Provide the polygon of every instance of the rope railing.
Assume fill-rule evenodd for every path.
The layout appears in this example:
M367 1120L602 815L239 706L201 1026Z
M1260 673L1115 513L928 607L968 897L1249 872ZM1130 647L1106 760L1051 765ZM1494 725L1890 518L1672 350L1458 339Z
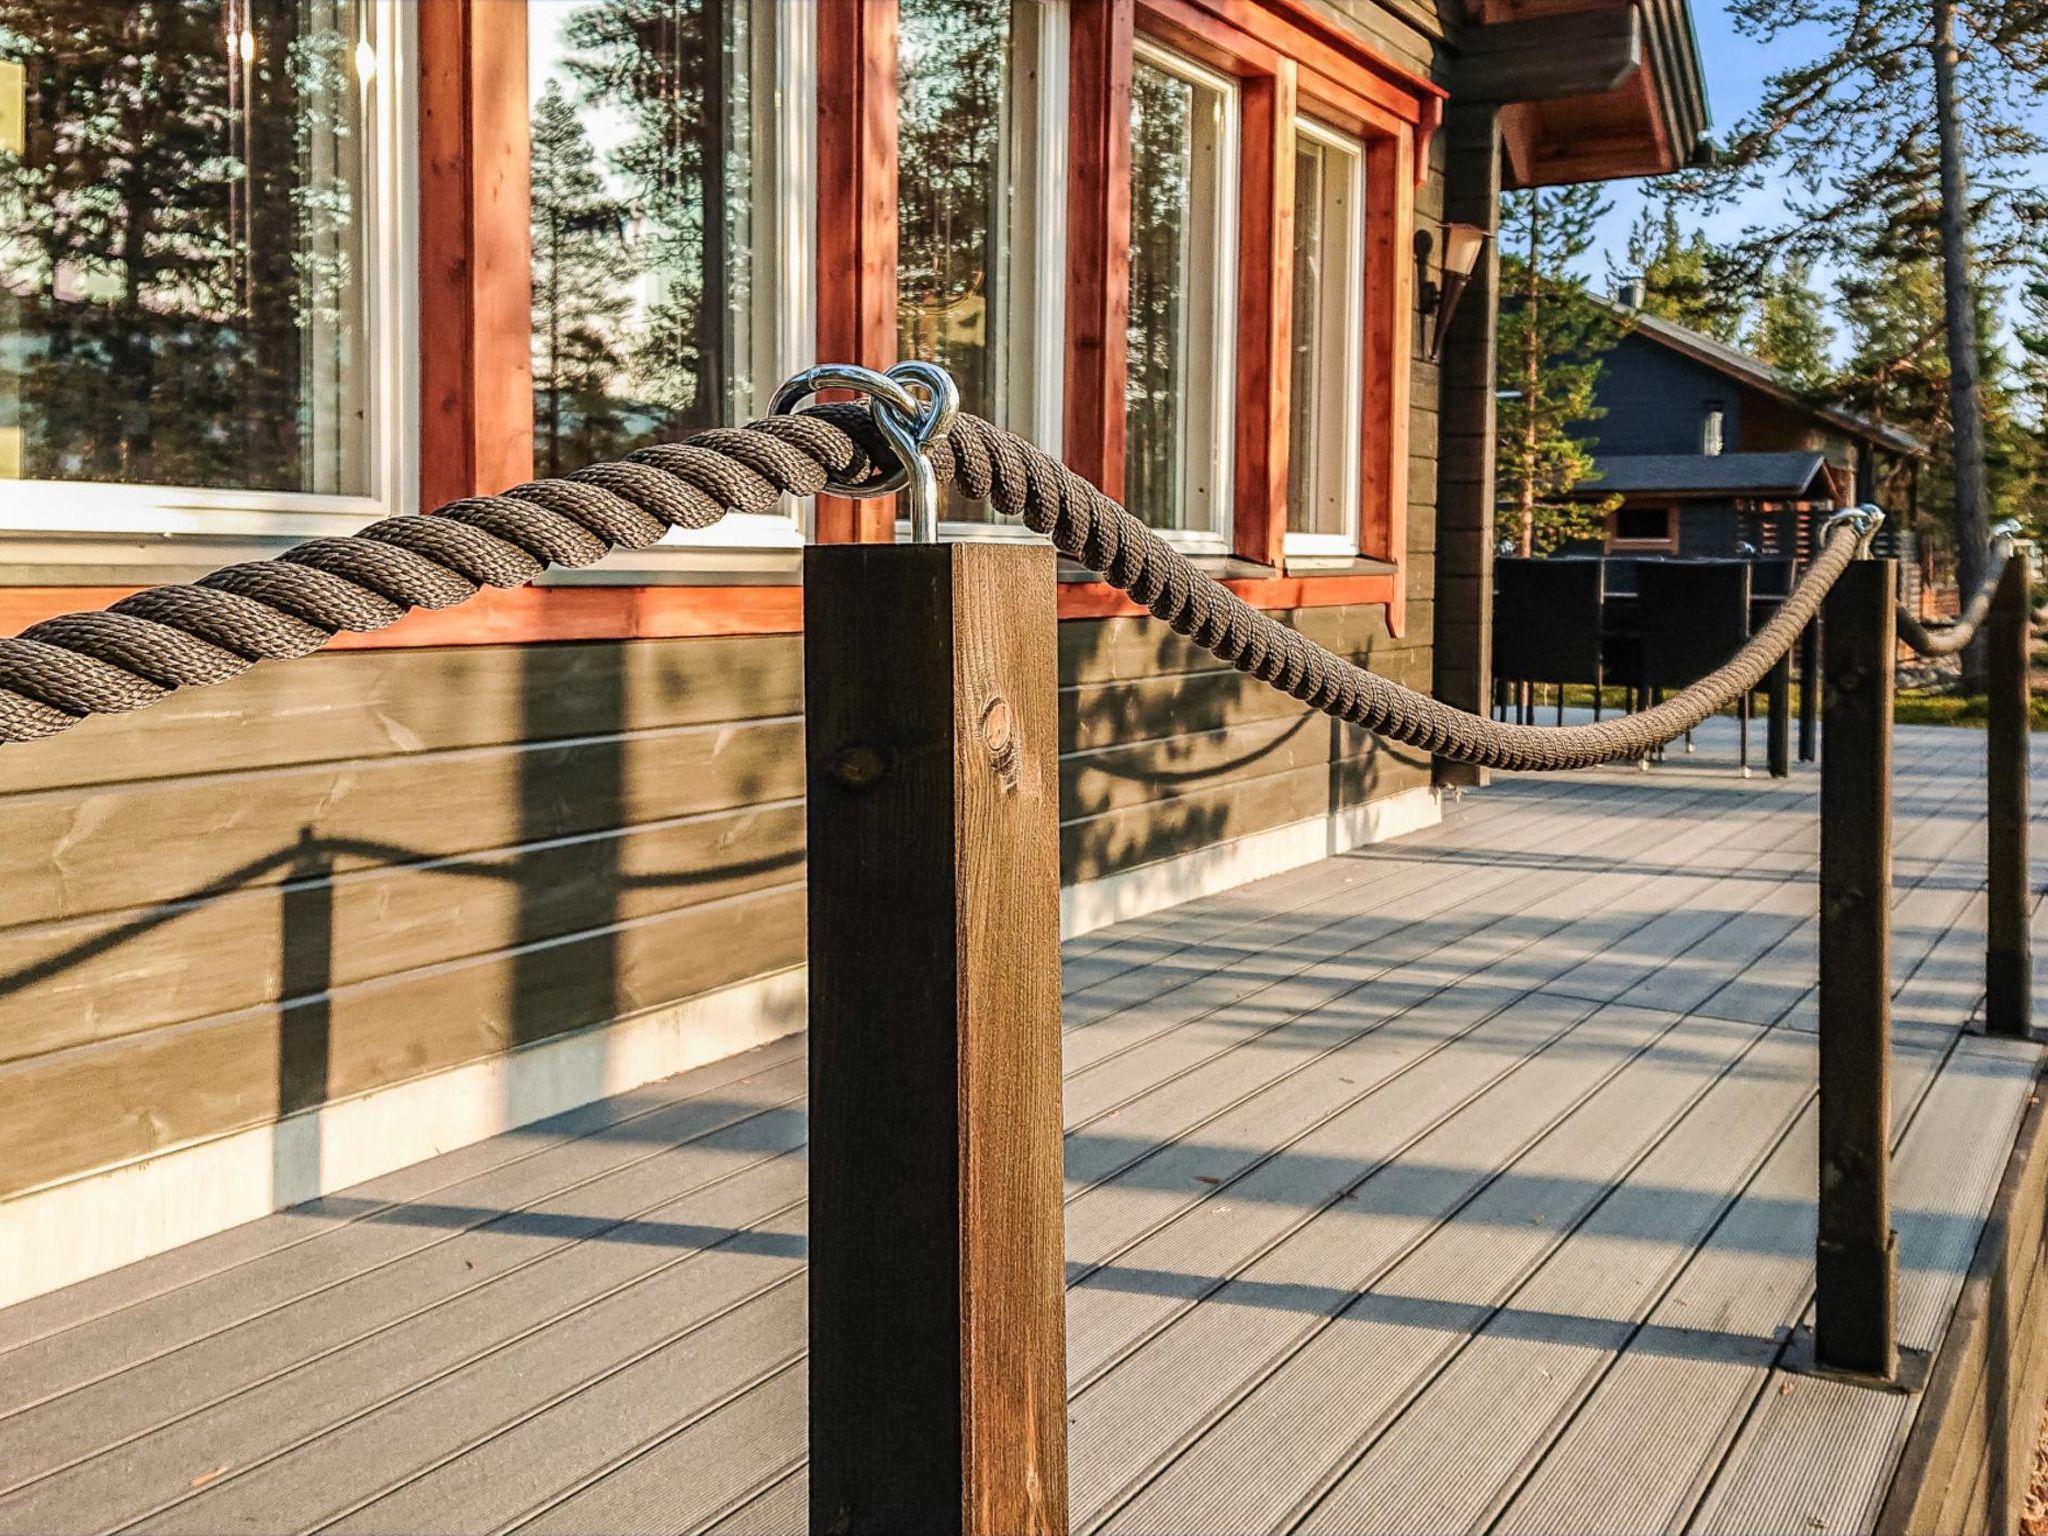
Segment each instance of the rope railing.
M1066 1396L1060 1195L1059 768L1051 553L1037 544L935 545L937 487L943 483L1012 517L1223 662L1325 714L1443 759L1508 770L1559 770L1641 759L1757 688L1822 617L1828 715L1820 794L1816 1367L1891 1386L1902 1379L1889 1190L1892 741L1897 632L1929 655L1962 648L1982 629L1990 652L1986 1022L1993 1033L2026 1035L2032 998L2027 830L2027 560L2002 529L1993 573L1956 625L1934 637L1897 606L1896 563L1862 559L1883 515L1869 506L1832 517L1803 576L1764 624L1715 670L1649 709L1588 724L1520 725L1461 710L1357 666L1247 603L1124 508L1030 443L955 408L952 381L924 364L809 370L783 386L769 418L363 529L41 623L0 644L0 743L34 740L362 632L572 567L797 496L902 494L914 544L814 549L804 581L806 878L810 1095L811 1494L814 1529L1064 1529ZM846 387L870 398L795 409L816 390Z
M1930 658L1959 654L1973 643L1991 611L2005 566L2012 553L2019 524L2007 522L1994 529L1989 546L1987 567L1978 589L1952 622L1935 628L1926 627L1902 602L1895 613L1899 636L1920 656Z
M771 511L782 497L887 484L901 452L860 404L834 404L708 432L571 474L449 504L428 515L386 518L348 537L311 539L274 558L231 566L190 583L145 589L101 611L58 616L0 643L0 743L49 737L92 715L145 707L178 688L227 681L260 660L308 655L341 631L375 631L415 608L448 608L488 588L526 585L549 567L586 567L617 548L647 549L675 528L704 529L732 511ZM1442 758L1499 769L1556 771L1641 759L1756 688L1814 618L1829 588L1868 542L1877 513L1845 513L1795 589L1765 625L1723 666L1650 709L1595 723L1552 727L1506 723L1455 708L1341 658L1236 596L1131 513L1040 449L984 420L964 414L922 447L935 478L1014 517L1218 658L1321 712Z

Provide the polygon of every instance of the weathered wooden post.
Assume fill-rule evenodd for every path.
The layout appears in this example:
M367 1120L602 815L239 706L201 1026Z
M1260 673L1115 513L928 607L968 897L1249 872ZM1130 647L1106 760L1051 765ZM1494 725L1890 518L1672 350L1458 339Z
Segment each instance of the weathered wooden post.
M2015 547L2006 561L1988 618L1988 698L1987 761L1988 817L1986 1023L1989 1033L2023 1038L2031 1031L2031 960L2028 830L2030 711L2029 664L2030 626L2030 576L2026 549Z
M1055 558L1051 548L962 543L813 546L805 562L810 994L810 1499L815 1532L1064 1536L1067 1526L1056 736Z
M1790 778L1791 694L1791 658L1789 654L1780 658L1767 675L1767 763L1770 777L1778 779Z
M1826 599L1823 641L1826 700L1821 771L1819 962L1819 1186L1815 1358L1820 1367L1888 1381L1896 1378L1896 1239L1889 1222L1891 814L1896 562L1865 558L1848 566Z
M1802 631L1798 643L1799 705L1798 709L1799 731L1798 759L1802 762L1815 762L1817 755L1819 706L1822 686L1820 671L1820 621L1818 617Z

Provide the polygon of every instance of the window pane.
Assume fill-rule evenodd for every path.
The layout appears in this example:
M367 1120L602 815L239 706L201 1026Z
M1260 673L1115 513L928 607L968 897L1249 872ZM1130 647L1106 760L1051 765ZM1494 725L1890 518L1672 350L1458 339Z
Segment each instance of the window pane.
M1131 252L1128 330L1126 500L1133 512L1160 527L1184 527L1185 392L1188 213L1194 86L1140 60L1133 70L1131 177Z
M1037 332L1059 327L1057 308L1041 301L1034 256L1043 233L1058 227L1059 211L1040 204L1053 198L1041 188L1040 66L1047 51L1064 47L1045 0L900 0L899 19L898 354L940 363L960 385L963 408L1057 447L1046 420L1058 383L1039 378ZM945 496L947 519L984 520L990 514L968 499Z
M1222 89L1139 59L1133 73L1131 189L1131 262L1128 327L1126 499L1133 512L1161 528L1222 532L1225 430L1221 415L1231 398L1227 304L1229 247L1224 238L1230 99Z
M1324 176L1329 153L1323 144L1302 139L1296 154L1294 272L1291 325L1292 342L1290 443L1288 465L1288 530L1302 532L1341 532L1343 527L1325 528L1326 512L1318 495L1325 481L1319 459L1323 434L1317 431L1317 399L1325 380L1323 306L1328 298L1327 232L1324 226Z
M0 22L0 477L354 494L369 493L366 134L376 64L363 7L352 0L185 0L173 5L8 5Z
M1290 444L1288 467L1288 531L1343 539L1355 531L1362 324L1358 221L1361 157L1357 149L1302 126L1297 138L1291 329Z
M753 80L772 78L772 7L747 0L529 0L536 459L541 473L554 473L707 427L748 419L774 387L771 325L757 319L774 258L759 248L757 197L773 195L772 179L763 173Z
M1004 217L1009 197L1002 154L1011 0L902 0L900 15L898 338L901 356L935 361L952 373L960 386L963 408L987 416L996 407L995 328Z

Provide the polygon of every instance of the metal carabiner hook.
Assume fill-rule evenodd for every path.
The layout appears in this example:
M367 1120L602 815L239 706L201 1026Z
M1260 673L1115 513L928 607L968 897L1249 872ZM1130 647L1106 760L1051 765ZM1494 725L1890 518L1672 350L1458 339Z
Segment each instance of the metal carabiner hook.
M1857 538L1856 558L1860 559L1868 556L1872 541L1884 521L1884 511L1873 503L1865 503L1855 508L1839 511L1827 518L1822 525L1819 543L1823 547L1828 542L1837 526L1846 525L1852 528Z
M928 454L929 444L950 430L959 410L958 387L949 374L932 363L902 361L884 373L853 365L825 364L801 371L782 384L770 400L770 414L789 414L804 399L824 389L847 389L864 397L877 430L897 456L897 466L882 478L856 486L827 481L826 492L861 500L902 491L913 542L937 542L938 504L936 478ZM912 386L925 394L922 403L912 391Z

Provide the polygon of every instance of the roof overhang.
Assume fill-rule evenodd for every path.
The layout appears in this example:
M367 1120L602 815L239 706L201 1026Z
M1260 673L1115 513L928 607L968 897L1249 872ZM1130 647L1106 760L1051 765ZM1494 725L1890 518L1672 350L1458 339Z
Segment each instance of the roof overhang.
M1469 25L1455 36L1451 80L1452 100L1490 101L1500 104L1508 184L1523 188L1669 173L1693 161L1709 124L1705 87L1688 0L1475 0Z
M1673 500L1806 501L1832 498L1834 488L1825 459L1820 454L1794 451L1705 455L1596 455L1595 476L1569 493L1577 499L1587 499L1615 495Z

